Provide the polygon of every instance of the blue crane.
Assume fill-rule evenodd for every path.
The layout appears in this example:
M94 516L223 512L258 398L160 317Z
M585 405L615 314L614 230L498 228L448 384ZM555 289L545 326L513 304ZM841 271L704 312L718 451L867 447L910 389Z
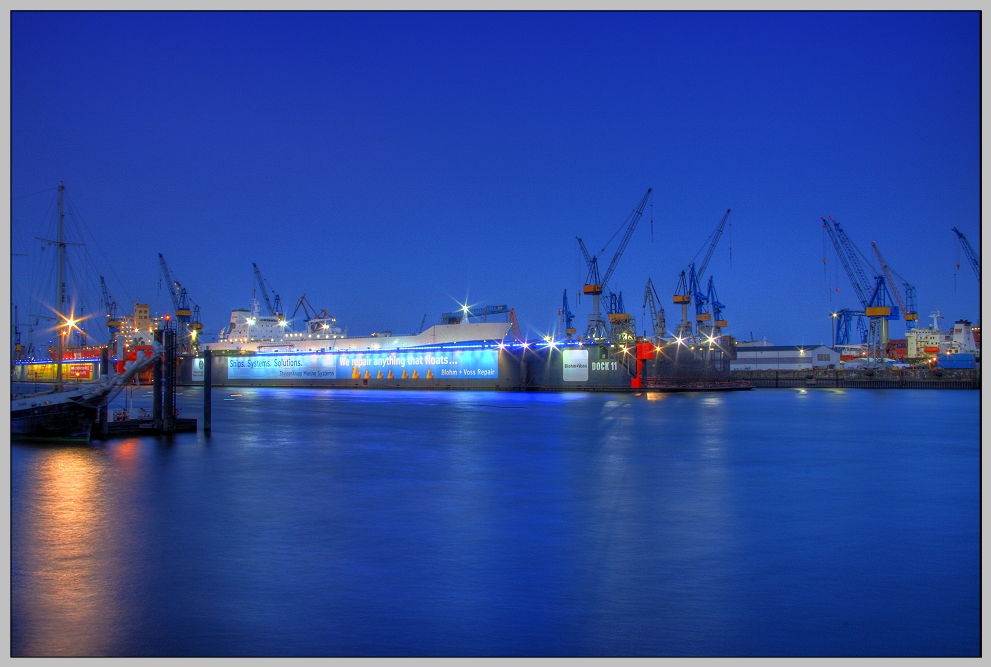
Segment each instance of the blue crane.
M275 317L284 318L282 311L281 297L272 289L275 299L274 305L270 300L265 285L267 281L263 277L256 263L252 263L253 268L260 291L265 302L269 317Z
M571 336L577 333L577 330L572 326L574 318L574 314L570 310L567 295L567 290L565 289L563 293L563 301L561 314L564 322L564 331L567 340L571 340Z
M832 315L836 320L834 338L834 344L843 346L856 344L851 336L851 325L855 320L860 343L866 345L868 338L869 331L867 326L864 322L865 313L863 310L841 309Z
M885 260L875 242L872 242L872 246L891 291L906 321L906 330L911 331L917 326L918 312L915 287L891 269ZM905 292L904 300L895 283L895 276L901 281Z
M187 290L178 281L174 279L165 260L163 255L159 252L160 264L172 301L177 322L178 334L181 354L198 353L198 344L196 338L203 325L199 322L199 306L196 307L196 317L192 317L194 311L189 308Z
M732 209L727 209L716 228L706 240L709 244L707 251L697 270L693 259L687 270L680 273L678 282L673 299L674 303L682 307L682 321L678 328L678 338L684 340L692 337L692 325L688 318L688 306L694 301L696 308L696 320L699 324L711 320L711 316L707 311L708 296L707 292L703 292L701 285L709 262L713 255Z
M964 235L964 234L955 227L951 229L957 236L964 250L970 264L980 284L981 273L980 262L973 248Z
M860 258L869 264L869 260L859 250L845 232L837 221L830 216L831 226L825 218L821 218L830 238L854 288L866 316L871 321L867 343L867 357L873 362L883 357L883 348L888 339L888 320L899 319L898 308L887 286L884 275L875 275L873 283L868 279Z
M714 285L714 277L710 276L708 283L707 298L712 310L712 324L710 334L711 341L713 342L721 335L721 329L727 326L727 322L722 316L722 311L725 306L719 302Z

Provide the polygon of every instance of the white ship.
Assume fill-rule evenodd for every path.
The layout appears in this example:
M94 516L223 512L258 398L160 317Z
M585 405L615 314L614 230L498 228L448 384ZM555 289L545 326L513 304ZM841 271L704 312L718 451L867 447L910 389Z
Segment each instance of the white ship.
M212 351L271 353L300 352L322 352L356 350L396 350L414 347L473 342L502 342L508 338L512 326L511 322L489 322L473 323L465 321L457 324L437 324L417 334L393 336L391 331L373 333L366 337L348 337L346 332L339 327L336 319L324 310L304 322L304 331L294 332L290 321L281 316L264 316L259 313L259 304L254 300L251 310L240 308L232 311L230 322L217 341L203 346Z

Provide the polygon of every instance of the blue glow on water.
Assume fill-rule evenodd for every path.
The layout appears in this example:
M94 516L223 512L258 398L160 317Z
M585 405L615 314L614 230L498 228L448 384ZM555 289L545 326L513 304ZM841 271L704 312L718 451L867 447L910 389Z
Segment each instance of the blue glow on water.
M907 390L770 390L637 396L615 394L214 388L213 435L183 434L171 441L139 437L83 447L11 445L11 655L510 655L767 655L980 655L980 455L979 392ZM201 389L185 387L178 401L184 417L201 416Z

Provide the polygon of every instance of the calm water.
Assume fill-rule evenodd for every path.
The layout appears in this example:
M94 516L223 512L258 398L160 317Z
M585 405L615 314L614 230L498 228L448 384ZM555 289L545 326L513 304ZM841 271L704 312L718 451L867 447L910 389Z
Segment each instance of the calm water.
M172 439L135 438L82 447L14 444L11 449L11 655L407 655L716 655L980 655L980 408L978 391L764 390L726 394L666 394L655 400L626 395L227 389L214 391L213 435L183 434ZM185 416L202 417L200 390L186 389L178 400Z

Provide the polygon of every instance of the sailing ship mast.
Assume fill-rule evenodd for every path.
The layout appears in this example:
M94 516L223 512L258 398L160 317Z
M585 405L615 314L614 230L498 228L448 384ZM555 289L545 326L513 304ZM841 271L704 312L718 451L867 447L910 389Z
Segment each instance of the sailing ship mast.
M63 203L64 195L64 184L60 180L58 188L58 231L57 252L58 262L57 277L58 293L57 298L59 319L57 332L58 342L58 357L56 361L56 390L61 390L62 386L63 330L63 324L67 319L64 314L65 291L64 276L65 246L63 235L64 215Z

